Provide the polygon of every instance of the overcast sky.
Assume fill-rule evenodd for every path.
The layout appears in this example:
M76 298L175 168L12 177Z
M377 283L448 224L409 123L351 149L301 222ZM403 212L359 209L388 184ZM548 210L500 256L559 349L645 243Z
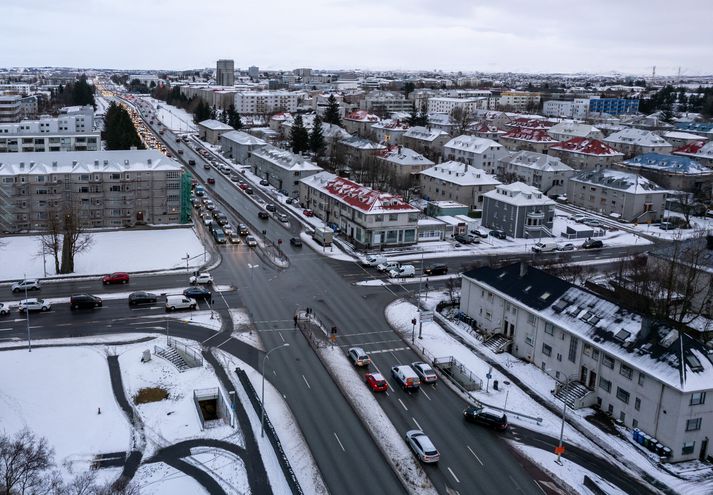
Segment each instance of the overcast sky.
M61 66L141 69L183 69L213 66L217 58L232 58L240 69L253 65L268 69L306 67L329 69L423 69L534 72L622 72L649 75L654 64L658 74L675 74L680 66L683 75L713 74L713 0L590 0L586 2L567 0L142 0L0 0L0 66Z

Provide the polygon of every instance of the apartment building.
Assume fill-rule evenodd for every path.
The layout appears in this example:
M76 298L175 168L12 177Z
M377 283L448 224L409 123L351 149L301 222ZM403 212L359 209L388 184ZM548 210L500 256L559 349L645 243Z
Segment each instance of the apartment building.
M369 188L345 178L326 172L321 172L301 180L299 199L307 208L312 209L315 215L328 223L336 223L346 237L359 249L370 249L411 245L417 242L419 210L405 202L398 196Z
M500 142L510 150L515 151L531 151L539 153L546 153L550 147L559 143L558 140L550 136L545 128L536 129L524 127L516 127L500 137Z
M199 122L197 125L200 139L214 145L218 143L222 134L236 130L231 126L216 119L209 119Z
M287 196L294 198L298 196L300 188L299 184L301 179L320 172L324 170L302 156L283 149L277 148L271 145L267 145L252 150L246 161L251 167L253 173L263 179L267 180L274 187L285 192Z
M22 102L21 104L22 97L18 95L0 95L0 123L18 122L22 117Z
M633 128L629 128L613 133L602 140L613 148L625 154L625 158L631 158L637 155L651 152L664 153L671 153L673 149L672 145L665 140L660 136L651 131Z
M538 107L540 103L541 97L540 93L523 92L513 91L506 91L501 93L498 104L498 108L518 112L525 112Z
M371 125L372 135L377 142L388 144L390 145L401 144L402 137L410 127L407 122L397 119L387 119Z
M378 166L386 169L392 177L403 185L410 182L414 174L417 174L423 170L434 165L434 162L413 150L399 145L393 145L375 155Z
M694 142L682 147L678 148L673 151L674 155L684 156L692 158L701 163L710 167L713 167L713 140L706 143L702 142Z
M708 458L709 440L713 435L713 405L710 398L713 387L713 365L705 347L687 335L661 322L653 321L589 291L532 267L517 263L500 268L482 267L463 273L460 310L475 320L476 328L487 336L495 334L509 344L511 355L532 364L559 381L554 394L573 408L596 407L607 413L630 429L637 429L655 439L661 445L657 452L672 462Z
M421 189L421 196L428 201L452 201L468 206L470 210L479 211L483 209L484 194L492 190L502 183L493 176L483 170L458 161L447 161L435 165L420 172L419 177L419 182Z
M589 170L610 167L624 159L624 154L613 148L604 142L594 139L576 137L549 147L548 154L561 160L566 164L578 170Z
M412 149L417 152L422 154L432 160L438 160L442 153L443 146L452 138L447 132L441 130L428 127L417 126L415 127L410 127L403 135L401 139L403 145Z
M235 71L234 64L234 60L228 59L219 59L216 64L216 84L220 86L233 86L235 81L234 73Z
M643 223L660 219L663 215L666 198L669 192L645 177L632 173L611 169L598 169L579 173L569 178L567 185L567 198L569 203L583 208L630 222Z
M364 99L360 101L360 109L372 113L384 116L388 116L395 112L411 112L414 104L401 93L397 93L388 91L378 91L371 91L365 95Z
M427 113L437 113L450 114L453 110L457 108L464 112L471 114L476 110L488 110L488 98L486 97L463 98L447 97L432 97L428 98L427 109Z
M531 238L552 237L555 202L549 198L536 188L521 182L516 182L506 185L499 185L493 190L484 194L483 204L482 225L487 228L501 230L511 237L520 238Z
M365 137L370 135L372 131L371 128L372 125L379 122L380 118L376 115L372 114L365 110L358 110L347 114L342 121L345 130L351 134L355 133Z
M685 156L670 155L654 153L648 153L635 157L620 164L618 168L633 173L639 174L659 185L672 191L682 191L691 193L704 198L710 198L713 191L713 169L705 166L692 158Z
M497 164L497 176L506 182L512 182L519 181L536 188L549 197L556 197L565 193L567 181L576 171L565 164L558 158L549 155L528 151L520 151L501 158Z
M234 94L234 103L235 111L242 115L263 114L268 114L278 112L296 112L305 93L300 92L292 92L278 90L274 91L239 91Z
M614 115L635 114L638 112L639 104L639 99L609 98L589 98L589 110L590 114L595 113Z
M560 100L553 100L545 101L543 104L542 114L549 117L570 118L582 120L587 118L589 113L589 98L580 98L572 101Z
M38 120L26 120L16 123L10 123L0 124L0 152L28 152L51 151L99 151L101 144L100 132L93 130L93 109L88 113L80 109L69 108L57 117L43 117Z
M593 139L603 139L604 135L599 129L592 125L572 122L560 122L549 128L548 134L558 141L565 141L575 137Z
M443 146L442 155L444 160L461 162L483 170L487 173L494 174L498 160L508 154L507 150L500 144L492 140L468 135L461 135L450 140Z
M129 150L122 151L32 152L0 153L0 230L14 232L46 229L51 216L67 208L78 209L81 222L91 228L132 226L138 224L167 224L180 222L182 201L187 201L188 194L182 195L182 165L154 150ZM190 193L190 181L186 192Z
M241 164L245 164L250 156L252 152L267 145L267 142L254 136L241 131L234 130L222 134L219 141L223 155L231 159L236 163Z

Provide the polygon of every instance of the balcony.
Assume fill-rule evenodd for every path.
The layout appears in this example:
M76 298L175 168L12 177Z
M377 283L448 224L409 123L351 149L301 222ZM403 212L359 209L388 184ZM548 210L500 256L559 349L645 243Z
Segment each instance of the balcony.
M530 211L532 212L528 212L526 217L529 219L542 220L544 220L545 216L545 212L543 211Z

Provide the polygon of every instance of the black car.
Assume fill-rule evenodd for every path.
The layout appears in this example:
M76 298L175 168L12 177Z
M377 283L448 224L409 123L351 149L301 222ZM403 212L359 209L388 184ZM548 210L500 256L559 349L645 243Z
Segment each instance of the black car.
M489 408L470 406L464 410L463 415L465 420L471 422L480 424L491 427L497 430L503 431L508 428L507 416L503 413Z
M265 211L259 211L258 214L258 218L263 219L269 219L269 213L268 213Z
M505 240L507 236L505 232L501 230L491 230L489 234L491 236L496 237L494 238Z
M102 306L102 299L96 296L88 294L78 294L70 297L70 310L83 309L91 309Z
M128 301L130 306L142 305L147 304L152 304L157 302L157 295L152 293L146 292L140 291L142 292L134 292L129 295Z
M473 242L473 239L471 238L467 235L459 234L454 235L454 239L458 242L462 244L469 244Z
M286 204L293 204L295 201L295 199L293 198L289 198L286 200Z
M264 179L263 179L258 183L262 186L268 186L269 184L268 180Z
M290 244L296 247L302 247L302 242L300 238L292 237L294 238L290 238Z
M190 159L189 158L188 163L191 166L195 166L196 164L195 160L194 159Z
M208 163L204 163L203 169L204 168L206 170L210 170L211 167L210 166Z
M604 246L602 241L600 240L592 239L588 239L582 244L582 248L586 249L590 249L603 248Z
M274 204L270 203L268 203L267 205L266 203L265 209L270 212L274 212L276 211L276 207Z
M198 301L199 300L210 301L212 298L212 294L209 290L204 287L200 286L195 286L187 288L182 292L184 296Z
M254 190L250 187L249 187L245 189L245 193L249 195L250 195L254 194Z
M439 264L437 265L430 266L424 269L424 275L430 276L443 275L447 274L449 268L444 264Z

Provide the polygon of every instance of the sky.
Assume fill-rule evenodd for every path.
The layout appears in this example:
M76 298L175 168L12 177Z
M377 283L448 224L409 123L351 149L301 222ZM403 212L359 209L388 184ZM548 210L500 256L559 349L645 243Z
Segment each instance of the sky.
M234 58L236 68L290 69L301 67L324 69L421 70L504 72L572 72L650 74L654 65L658 75L680 74L693 76L713 73L713 0L590 0L586 3L569 0L119 0L1 0L0 9L0 67L31 66L56 66L134 69L183 69L213 67L217 58Z

